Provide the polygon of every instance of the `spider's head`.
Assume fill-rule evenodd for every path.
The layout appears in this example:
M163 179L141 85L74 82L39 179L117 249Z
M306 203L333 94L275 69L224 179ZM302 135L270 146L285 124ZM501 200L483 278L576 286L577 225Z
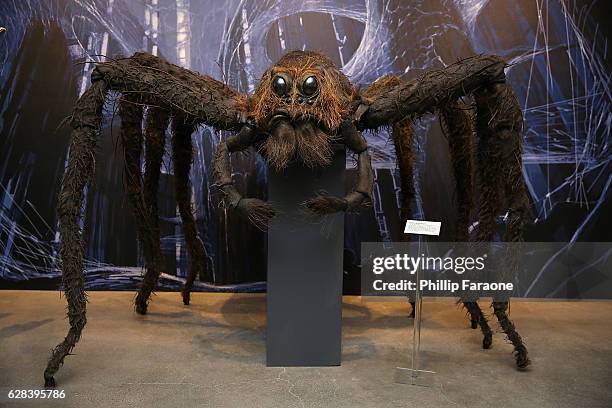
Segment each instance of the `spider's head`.
M259 85L252 98L252 114L258 127L271 135L266 143L265 148L269 161L278 169L285 168L292 159L297 158L309 166L329 164L331 157L331 140L350 109L350 105L355 90L348 80L337 68L330 59L319 53L304 51L294 51L287 54L265 72Z

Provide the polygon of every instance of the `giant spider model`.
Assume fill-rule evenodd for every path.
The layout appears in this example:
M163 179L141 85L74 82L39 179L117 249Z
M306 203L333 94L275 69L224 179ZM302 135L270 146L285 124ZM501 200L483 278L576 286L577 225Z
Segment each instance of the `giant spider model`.
M230 154L254 146L279 172L295 161L311 167L324 166L330 162L332 154L331 143L342 143L357 155L358 177L355 190L344 197L317 195L303 204L316 215L353 210L369 199L373 182L367 144L359 131L391 125L402 185L402 219L408 218L414 189L412 183L412 138L411 121L427 113L439 113L448 137L457 190L459 217L457 240L466 240L472 200L472 143L474 128L477 136L476 157L480 195L478 240L487 241L493 238L496 215L501 212L507 213L506 241L520 241L527 202L521 168L522 115L514 94L505 80L505 61L495 56L473 56L436 71L428 72L409 82L403 82L393 76L383 77L362 92L352 85L327 57L315 52L295 51L287 54L266 71L253 95L239 93L213 78L195 73L145 53L97 64L92 74L92 85L78 101L71 118L72 132L71 151L58 202L63 278L70 328L66 338L54 349L44 374L46 386L55 386L54 375L77 342L86 323L86 295L84 290L83 249L79 220L86 186L93 176L96 139L103 116L103 107L109 90L121 93L122 140L125 157L126 187L137 219L138 235L144 253L146 272L136 300L136 311L146 313L148 299L158 279L161 261L156 198L165 128L171 119L173 152L178 201L192 267L182 297L188 305L190 284L199 271L210 271L210 263L197 234L189 201L189 170L191 163L191 134L196 126L203 125L238 133L219 143L214 160L215 184L223 194L227 206L258 227L264 228L275 214L273 206L259 199L243 197L232 184ZM517 366L521 369L529 364L527 351L506 312L507 301L493 301L494 313L514 347ZM483 348L491 346L491 331L476 301L465 301L473 326L480 325L484 335ZM476 116L475 122L458 100L464 96L473 96ZM142 125L144 115L145 173L143 178L139 166L143 142Z

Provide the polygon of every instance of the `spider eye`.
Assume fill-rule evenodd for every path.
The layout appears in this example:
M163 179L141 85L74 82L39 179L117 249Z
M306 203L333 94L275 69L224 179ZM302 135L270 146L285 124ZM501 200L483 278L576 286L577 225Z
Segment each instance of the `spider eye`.
M289 87L287 81L281 76L276 76L273 80L273 85L272 83L273 90L277 95L282 96L288 93Z
M310 76L305 79L305 80L302 86L302 90L303 94L307 96L311 96L315 94L317 92L318 88L318 84L316 79L314 76Z

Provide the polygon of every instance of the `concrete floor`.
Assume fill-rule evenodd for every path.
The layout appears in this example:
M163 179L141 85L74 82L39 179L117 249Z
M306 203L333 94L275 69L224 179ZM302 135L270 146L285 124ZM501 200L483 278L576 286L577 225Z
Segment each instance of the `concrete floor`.
M7 401L8 389L39 389L42 384L42 374L50 350L65 335L64 300L58 292L1 291L0 300L0 407L54 406L59 407L337 407L612 407L612 302L515 302L512 306L512 317L526 341L533 363L530 371L520 372L515 369L510 347L499 332L495 335L493 349L482 351L480 332L470 330L462 310L449 301L425 301L422 340L424 368L436 372L431 388L394 383L395 366L408 366L411 347L412 320L407 318L408 306L400 302L363 302L357 297L345 297L344 302L343 362L341 367L323 368L266 368L265 363L265 295L193 294L192 306L182 306L179 293L158 293L152 302L149 315L142 317L133 313L131 302L134 294L126 292L94 292L89 295L88 325L80 342L56 377L58 388L65 390L66 399L59 401Z

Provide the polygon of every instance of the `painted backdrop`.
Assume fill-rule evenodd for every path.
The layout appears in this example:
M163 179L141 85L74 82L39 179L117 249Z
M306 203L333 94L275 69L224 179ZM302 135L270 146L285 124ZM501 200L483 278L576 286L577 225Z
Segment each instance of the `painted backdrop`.
M265 68L290 49L308 49L326 52L356 84L365 85L390 72L409 80L427 69L438 68L475 53L495 53L512 63L507 74L524 110L526 120L524 170L531 201L527 241L612 241L608 218L611 210L610 69L606 2L570 0L295 0L1 0L0 25L8 29L0 37L0 288L57 288L60 282L57 256L58 232L55 208L59 184L68 153L69 132L62 122L87 86L94 61L144 50L224 81L242 91L252 91ZM142 273L134 223L122 190L122 161L116 144L120 120L114 116L111 102L99 145L95 183L87 192L84 227L88 289L134 289ZM224 212L211 188L210 166L214 149L221 135L204 126L194 134L193 201L200 233L215 262L214 286L197 283L196 290L263 290L265 286L265 235ZM347 215L345 231L345 292L354 293L359 287L359 250L361 242L398 240L401 236L397 199L399 179L387 133L367 136L373 152L376 180L374 205L357 215ZM446 142L434 117L426 117L417 124L415 145L417 156L415 218L442 220L442 241L453 237L455 211ZM186 254L180 221L174 203L172 166L166 158L159 197L166 265L161 288L176 289L186 272ZM233 163L237 185L250 196L266 197L266 167L256 154L239 156ZM352 182L354 164L349 158L347 184Z

